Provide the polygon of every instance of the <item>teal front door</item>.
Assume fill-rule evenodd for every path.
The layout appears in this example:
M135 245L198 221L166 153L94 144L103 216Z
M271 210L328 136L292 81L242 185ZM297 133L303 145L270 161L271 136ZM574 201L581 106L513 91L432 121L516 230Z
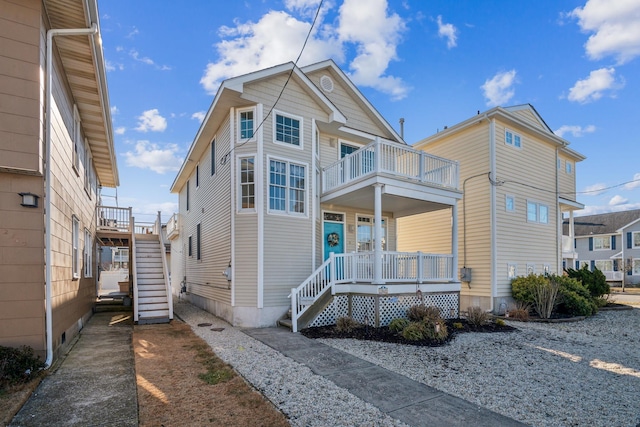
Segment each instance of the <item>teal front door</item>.
M344 224L342 223L324 221L324 225L323 242L324 240L323 252L324 260L328 259L331 253L340 254L344 253ZM344 272L342 267L344 264L342 259L336 260L336 274L337 278L344 278ZM327 272L327 278L331 275Z

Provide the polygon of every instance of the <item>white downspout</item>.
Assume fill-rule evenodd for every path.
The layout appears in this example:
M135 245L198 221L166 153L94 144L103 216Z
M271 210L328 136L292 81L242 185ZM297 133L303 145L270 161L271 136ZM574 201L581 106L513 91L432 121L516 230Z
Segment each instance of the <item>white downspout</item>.
M497 296L497 237L496 198L496 188L490 180L490 217L491 261L491 283L490 312L494 312L494 300ZM489 132L490 130L490 174L493 181L497 180L496 173L496 153L495 130L495 120L493 117L490 121Z
M45 303L46 349L47 354L45 362L46 368L51 366L53 359L53 341L52 302L51 227L51 166L52 162L51 155L51 120L53 96L52 94L53 68L53 37L60 36L89 35L94 35L98 33L98 27L96 23L92 23L91 28L71 29L51 29L47 31L46 48L46 84L45 89L46 93L45 134L46 158L45 163L46 167L45 174Z

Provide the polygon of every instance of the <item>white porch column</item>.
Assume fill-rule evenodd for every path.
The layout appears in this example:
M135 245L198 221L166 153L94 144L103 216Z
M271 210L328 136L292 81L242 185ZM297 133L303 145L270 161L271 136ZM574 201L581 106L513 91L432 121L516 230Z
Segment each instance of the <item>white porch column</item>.
M374 186L375 195L374 200L374 271L373 284L384 284L382 277L382 202L381 200L383 184L377 183Z
M457 200L452 207L452 224L451 237L452 241L451 246L451 250L453 258L452 261L452 277L454 281L458 281L458 213Z

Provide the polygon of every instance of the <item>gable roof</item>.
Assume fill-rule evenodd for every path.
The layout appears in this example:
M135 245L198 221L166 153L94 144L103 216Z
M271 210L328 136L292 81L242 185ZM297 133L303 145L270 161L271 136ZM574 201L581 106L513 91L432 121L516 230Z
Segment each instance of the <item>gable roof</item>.
M640 220L640 209L633 210L577 217L574 218L574 229L576 237L584 236L619 233L623 229L632 224ZM565 235L568 234L568 219L563 220L563 228Z
M113 137L112 122L106 76L106 69L100 37L99 13L96 0L79 1L45 0L43 4L51 29L88 28L95 24L99 30L94 36L75 36L55 37L54 47L60 57L66 78L79 114L84 135L88 140L97 175L101 185L107 187L115 187L119 185L119 179Z

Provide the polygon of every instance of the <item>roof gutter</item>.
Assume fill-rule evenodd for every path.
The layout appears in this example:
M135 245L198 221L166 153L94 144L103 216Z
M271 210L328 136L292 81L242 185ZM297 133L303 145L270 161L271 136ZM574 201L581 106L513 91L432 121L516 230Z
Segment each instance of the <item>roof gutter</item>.
M45 305L46 339L46 353L45 368L49 368L53 360L53 333L52 310L52 262L51 239L52 224L51 215L52 204L51 201L51 167L52 161L51 150L52 140L51 142L52 127L51 120L53 96L52 92L53 70L53 38L57 36L94 35L98 34L98 27L96 23L92 23L91 28L71 29L51 29L47 31L46 48L46 84L45 89L46 93L45 140L46 151L45 156L45 164L46 168L45 173Z

